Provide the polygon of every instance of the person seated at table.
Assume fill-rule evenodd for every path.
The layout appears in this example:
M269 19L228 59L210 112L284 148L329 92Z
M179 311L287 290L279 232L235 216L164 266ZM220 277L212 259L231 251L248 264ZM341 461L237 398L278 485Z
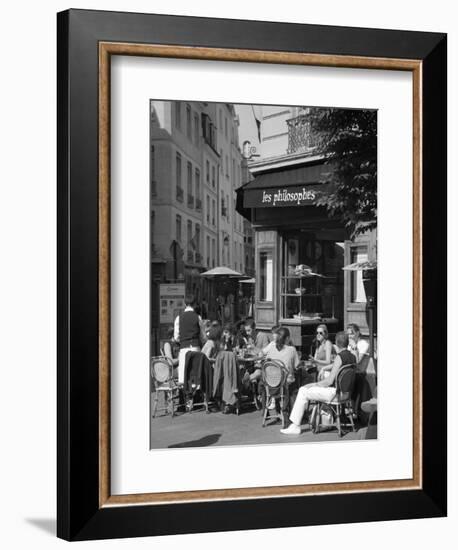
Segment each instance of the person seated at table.
M256 327L255 322L253 318L247 318L244 322L244 327L243 338L246 344L247 349L254 353L258 353L266 347L269 343L269 339L266 333L256 331Z
M277 337L276 341L271 343L265 348L266 352L264 355L266 359L279 360L284 364L288 372L286 384L286 388L285 409L289 404L290 399L293 395L296 384L295 369L300 365L300 360L296 347L290 344L290 332L288 328L282 326L276 330ZM268 408L275 408L275 399L273 396L268 405Z
M366 369L369 358L369 342L361 337L360 330L359 326L355 323L351 323L347 325L347 334L349 339L348 350L355 356L358 369L363 371Z
M268 344L262 348L262 352L261 356L264 356L270 348L275 347L275 342L277 341L278 337L278 331L281 327L281 325L276 325L271 328L271 333L270 340Z
M286 435L300 435L302 419L310 401L319 401L324 402L332 400L336 394L336 379L339 369L344 365L356 365L355 356L347 349L349 344L348 335L342 331L337 333L336 338L336 342L337 354L334 360L329 376L320 381L302 386L299 390L292 410L290 416L291 423L288 428L279 430Z
M162 354L166 357L171 361L174 368L176 368L178 365L179 344L174 340L174 326L168 328L167 335L167 339L163 343L162 350Z
M237 333L234 325L230 323L225 325L223 330L219 348L222 351L236 351L237 348L243 347L243 343Z
M214 360L218 352L221 338L221 331L219 327L215 326L210 328L207 334L208 338L204 345L202 349L202 353L203 353L212 361Z
M318 371L318 378L322 379L329 375L332 368L332 364L333 346L329 338L328 330L326 324L321 324L317 326L315 339L316 343L315 353L310 358L316 366Z

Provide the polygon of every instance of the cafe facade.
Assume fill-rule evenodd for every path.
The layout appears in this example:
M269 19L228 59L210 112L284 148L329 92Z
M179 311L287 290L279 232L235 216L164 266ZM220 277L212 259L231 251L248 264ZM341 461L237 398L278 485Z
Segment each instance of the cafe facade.
M321 183L325 174L330 168L324 161L323 156L303 155L291 155L250 163L250 169L253 179L237 189L237 209L252 225L254 231L255 257L255 321L259 330L270 331L272 326L280 324L289 328L294 345L308 353L318 324L325 323L331 336L352 322L359 324L363 336L368 336L369 332L365 293L361 271L346 271L343 267L353 263L376 260L376 231L367 232L352 240L341 219L330 216L325 206L316 205L318 199L333 191L329 184Z

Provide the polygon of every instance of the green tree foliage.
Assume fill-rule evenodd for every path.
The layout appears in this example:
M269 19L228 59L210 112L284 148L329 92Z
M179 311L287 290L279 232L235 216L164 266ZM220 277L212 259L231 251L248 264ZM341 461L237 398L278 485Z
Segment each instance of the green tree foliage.
M361 110L321 108L309 110L311 135L316 136L318 152L324 154L329 171L325 174L323 182L332 185L330 193L319 198L318 204L326 207L329 214L341 218L352 237L377 227L377 112L373 110Z

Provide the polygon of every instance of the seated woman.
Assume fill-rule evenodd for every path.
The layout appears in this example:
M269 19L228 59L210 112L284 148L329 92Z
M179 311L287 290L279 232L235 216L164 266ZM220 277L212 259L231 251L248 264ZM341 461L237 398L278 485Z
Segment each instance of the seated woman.
M202 353L203 353L213 362L215 359L218 352L220 346L221 334L221 330L216 326L214 327L210 327L207 334L208 338L202 349Z
M239 348L244 346L243 340L237 333L235 326L229 323L224 326L220 343L219 348L222 351L235 351Z
M284 327L280 327L277 331L276 341L269 344L265 349L265 358L269 359L282 361L288 371L286 387L286 392L285 407L289 405L289 401L294 391L296 386L295 369L299 366L300 360L295 346L290 345L290 333L288 328ZM273 397L268 405L269 408L275 408L275 400Z
M316 341L317 345L315 350L314 357L310 356L310 358L316 366L319 374L318 379L320 380L328 376L332 367L333 346L329 338L328 330L326 324L321 324L317 326L316 333Z
M162 349L162 354L169 359L172 363L173 367L174 376L178 374L176 372L178 365L179 344L174 340L174 326L168 328L167 335L167 340L164 341Z

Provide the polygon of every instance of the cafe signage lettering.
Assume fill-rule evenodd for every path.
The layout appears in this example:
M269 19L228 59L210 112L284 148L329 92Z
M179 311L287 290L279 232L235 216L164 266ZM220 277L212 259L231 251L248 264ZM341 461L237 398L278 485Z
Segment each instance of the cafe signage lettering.
M273 193L271 192L263 191L262 199L262 203L270 203L274 206L278 203L289 203L293 202L299 205L305 200L310 201L315 200L316 196L315 191L302 188L302 190L298 192L289 192L287 189L279 190Z
M247 189L244 195L244 207L254 208L271 207L301 206L314 204L322 191L322 185L314 185L312 186L296 186L288 188L269 188Z

